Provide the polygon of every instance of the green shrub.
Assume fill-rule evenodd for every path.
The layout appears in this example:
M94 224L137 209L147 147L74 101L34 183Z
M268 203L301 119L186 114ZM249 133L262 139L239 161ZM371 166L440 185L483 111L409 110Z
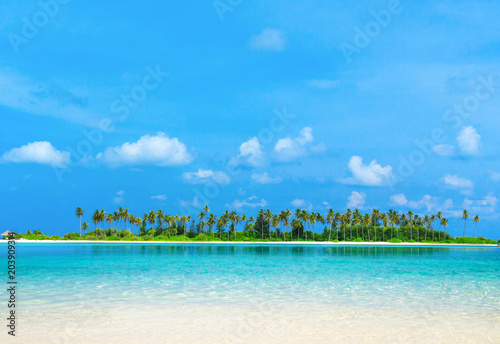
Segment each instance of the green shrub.
M206 234L202 233L198 235L194 238L194 239L198 241L208 241L208 238Z
M177 236L173 239L176 241L191 241L191 239L183 235L178 235L180 236Z
M363 242L363 239L358 237L359 238L354 239L353 242Z
M131 237L126 239L126 240L135 241L143 241L143 238L135 235Z
M393 238L388 242L393 243L402 243L402 240L401 239Z
M496 244L496 242L495 241L491 239L487 239L482 237L477 238L473 237L458 237L453 240L454 243L463 244Z
M142 237L144 241L151 241L153 240L153 236L151 235L145 235Z
M55 235L50 238L53 240L60 240L63 238L59 237L61 236Z
M414 243L417 242L413 239L411 239L406 242L410 243Z

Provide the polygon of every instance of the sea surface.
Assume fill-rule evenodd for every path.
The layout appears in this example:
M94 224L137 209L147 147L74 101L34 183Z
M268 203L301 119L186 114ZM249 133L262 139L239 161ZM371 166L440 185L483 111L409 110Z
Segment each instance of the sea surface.
M16 256L17 282L17 327L15 339L7 337L5 326L0 335L0 343L294 343L500 343L500 247L396 247L321 245L168 244L78 243L18 243ZM6 288L2 288L0 316L8 315ZM7 271L6 251L0 260ZM6 245L0 245L0 250L6 250Z

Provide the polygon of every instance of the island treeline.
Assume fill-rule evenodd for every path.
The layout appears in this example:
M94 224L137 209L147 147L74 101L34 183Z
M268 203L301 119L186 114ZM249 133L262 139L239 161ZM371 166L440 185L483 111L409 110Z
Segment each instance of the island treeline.
M103 209L94 210L90 218L91 226L85 219L85 211L78 206L74 214L80 219L80 231L66 234L63 239L111 240L182 241L196 240L201 241L312 241L423 242L465 242L484 240L476 238L468 240L465 235L467 221L471 218L467 210L463 210L464 230L462 238L454 238L447 232L448 220L440 213L419 216L411 211L402 214L392 210L385 213L375 209L368 213L362 213L358 208L353 211L347 209L343 214L330 209L324 214L297 209L293 212L287 209L275 214L269 209L261 209L255 217L239 214L235 211L226 211L219 215L212 214L209 207L205 206L197 216L187 215L168 215L162 210L146 212L140 217L129 213L128 209L119 208L110 214ZM480 219L477 215L472 219L474 224L473 238Z

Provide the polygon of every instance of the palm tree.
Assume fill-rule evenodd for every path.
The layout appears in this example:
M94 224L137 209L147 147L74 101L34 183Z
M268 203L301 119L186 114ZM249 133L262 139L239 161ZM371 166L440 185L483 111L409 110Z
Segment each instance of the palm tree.
M147 219L150 224L151 224L152 228L151 227L152 231L153 238L154 240L155 232L154 225L156 222L156 215L155 211L151 210L147 216Z
M340 218L340 222L342 229L343 227L344 243L346 240L346 230L345 225L347 221L347 216L346 214L342 214Z
M477 215L475 215L473 219L473 221L475 224L473 235L473 237L475 237L475 233L476 229L478 223L480 223L480 217Z
M448 224L448 220L445 218L441 216L440 225L443 226L444 230L445 228L445 223L446 225ZM433 240L434 242L434 237Z
M315 236L314 238L315 231L314 229L316 221L316 214L314 212L310 212L312 213L309 216L309 221L311 224L313 228L313 233L312 231L313 237L313 241L315 241Z
M180 221L180 216L176 214L176 215L173 216L173 224L175 224L175 234L177 237L178 233L178 224Z
M124 222L125 227L125 231L127 229L127 225L130 215L127 207L124 211L123 209L122 216L122 218Z
M372 220L374 228L374 240L376 243L377 239L377 233L378 221L380 218L380 211L377 209L373 209L372 212Z
M352 241L352 231L351 218L352 214L350 209L348 208L345 214L346 219L345 220L345 224L350 225L350 241ZM344 230L345 232L345 227Z
M260 209L258 213L258 218L262 219L261 220L261 238L263 241L263 231L264 223L263 223L265 215L265 211L262 209Z
M163 226L163 222L165 218L165 214L164 213L161 209L157 211L157 217L160 227L161 234L163 237L164 233Z
M202 233L204 228L203 229L204 222L203 220L206 214L204 211L201 211L198 215L199 222L202 227L201 229Z
M228 211L225 211L221 217L220 216L220 220L222 224L222 229L226 228L228 225L229 220L229 216ZM229 239L229 230L228 232L228 241ZM221 232L222 234L222 231Z
M359 230L358 225L360 222L360 218L361 214L359 209L357 207L354 212L353 217L352 223L356 228L356 236L358 239L359 235Z
M278 215L274 214L271 219L272 225L275 229L276 233L276 242L278 239L278 228L280 223Z
M424 236L424 240L426 240L427 232L428 230L431 226L431 218L427 215L425 215L422 221L424 226L425 232Z
M221 241L222 237L222 230L225 225L224 221L224 217L220 216L217 222L217 224L219 228L219 232L220 238L219 238Z
M216 221L216 216L215 216L212 214L210 214L209 219L208 217L207 223L209 227L209 235L212 231L212 228L214 224L215 226L217 219Z
M186 224L187 220L188 220L186 215L182 215L180 218L180 222L181 222L183 226L183 230L184 236L186 235Z
M99 210L95 210L92 216L92 222L93 222L95 226L95 230L97 230L97 224L99 223L100 219L100 212Z
M331 241L331 232L333 224L335 213L333 209L331 207L328 211L327 216L327 222L329 225L329 237L328 241Z
M464 225L463 236L465 236L465 228L467 220L471 218L470 217L469 212L465 209L464 208L462 215L462 220L464 220Z
M365 214L363 218L363 224L367 227L368 241L370 241L370 230L369 226L370 222L370 214L366 213Z
M448 225L448 219L444 218L443 217L444 222L443 224L445 235L446 233L446 228Z
M229 220L230 220L232 224L232 228L234 229L234 237L236 241L236 227L239 221L239 218L236 211L233 210L229 215Z
M77 207L75 211L75 216L79 218L80 222L80 236L81 238L82 224L82 218L84 215L84 211L81 207Z
M205 214L206 217L206 214L210 212L210 209L208 205L205 205L203 209L203 211Z
M271 229L270 231L272 217L273 215L271 210L269 209L268 208L265 212L265 217L267 222L269 226L269 230L270 240L271 238Z
M383 223L382 234L382 241L385 241L385 228L387 227L388 223L388 219L386 214L381 212L380 217Z
M120 222L120 231L122 228L121 223L122 225L121 220L123 219L124 211L122 207L119 207L118 210L118 219Z
M437 218L439 222L438 222L440 226L442 225L441 221L443 217L442 214L441 210L440 212L439 210L436 214L436 218ZM433 239L432 239L434 242L434 231L433 234Z
M307 242L307 234L309 227L309 215L307 211L306 210L302 210L301 214L300 214L302 222L304 225L303 229L307 223L307 230L305 232L305 239Z
M317 213L316 216L316 220L319 224L323 225L325 224L325 220L323 216L319 213Z
M301 209L299 208L298 207L295 211L295 220L300 222L301 216ZM299 240L301 236L300 235L300 230L298 227L297 234L297 240Z
M85 235L85 231L87 230L89 226L87 222L84 222L82 225L82 230L84 231L84 235Z
M338 242L339 238L339 229L340 231L339 225L341 221L342 217L340 213L336 211L333 220L334 225L335 223L336 233L336 239Z
M282 229L283 235L283 241L285 241L285 222L287 221L286 218L286 214L284 210L283 210L279 213L278 218L279 224L280 224Z
M113 221L113 216L112 214L108 214L106 217L106 221L108 224L108 231L110 228L111 224Z
M412 211L408 211L407 214L408 218L407 218L410 228L410 239L412 239L412 227L413 215L414 215Z

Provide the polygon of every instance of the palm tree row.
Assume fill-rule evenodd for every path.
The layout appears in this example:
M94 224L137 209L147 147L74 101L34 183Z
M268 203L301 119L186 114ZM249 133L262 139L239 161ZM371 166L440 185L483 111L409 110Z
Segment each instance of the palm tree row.
M222 240L238 240L238 236L251 239L293 241L299 240L326 241L339 240L386 241L397 239L420 241L438 241L447 240L452 237L446 232L448 221L439 211L435 214L420 216L410 211L401 214L390 209L386 214L374 208L370 213L363 213L358 209L347 209L343 214L329 209L325 215L297 208L294 213L287 209L275 214L269 209L260 209L256 217L239 214L235 211L225 211L219 217L211 213L207 204L197 217L189 215L167 215L161 210L144 213L142 217L131 215L128 210L121 207L113 213L106 213L104 209L94 211L91 218L96 236L102 235L106 225L109 234L113 228L113 233L126 232L132 235L136 226L139 235L164 236L169 239L173 236L181 235L192 237L201 234L205 234L212 238ZM89 226L87 222L81 222L85 212L79 206L74 213L80 219L80 230L86 231ZM467 220L471 217L465 209L462 216L464 223L464 237ZM473 236L475 236L476 228L481 219L476 215L473 219L475 224ZM433 229L437 223L440 230ZM189 231L186 230L189 223Z

